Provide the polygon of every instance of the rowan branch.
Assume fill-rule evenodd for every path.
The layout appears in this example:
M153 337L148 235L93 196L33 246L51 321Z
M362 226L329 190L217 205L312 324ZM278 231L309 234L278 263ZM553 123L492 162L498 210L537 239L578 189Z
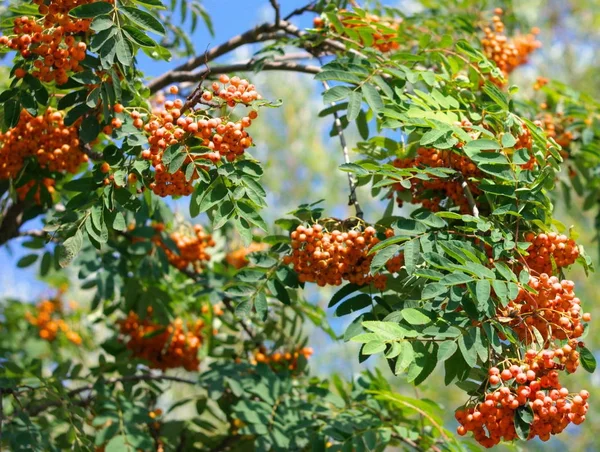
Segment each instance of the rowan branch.
M275 13L275 24L279 24L281 17L280 11L280 7L277 1L278 0L270 0L270 3Z
M162 375L143 374L141 375L132 375L105 380L106 384L112 385L127 382L154 381L170 381L194 385L198 383L197 381L174 376ZM62 405L62 400L58 400L56 401L51 401L25 410L29 413L30 416L35 416L50 408ZM72 398L84 392L94 390L94 384L90 384L70 390L67 394L67 398ZM92 396L85 401L86 404L91 401Z
M283 21L288 21L294 16L303 14L305 12L314 11L314 8L316 4L316 1L312 1L306 5L302 7L300 7L294 10L284 17Z
M24 201L19 201L11 204L4 213L0 222L0 245L2 245L11 239L19 236L19 230L23 220L23 214L26 206Z
M474 217L479 217L479 211L472 193L469 187L467 182L461 174L459 179L468 204L471 210Z
M353 174L348 172L348 181L350 192L348 205L354 206L356 213L356 217L363 219L364 213L361 208L356 194L357 182ZM333 113L334 119L334 124L339 137L344 157L344 162L347 164L351 163L347 144L343 130L343 127L338 113L334 109ZM329 85L325 80L322 83L325 89L329 90ZM331 105L335 106L336 102L332 102Z
M194 71L172 72L169 77L169 83L176 83L201 80L209 73L214 74L219 74L235 72L244 72L253 71L256 61L251 61L240 63L236 63L218 66L213 66L209 69L205 69ZM316 74L321 72L321 67L312 65L305 65L297 63L281 61L264 62L259 69L262 71L280 71L295 72L309 74Z
M172 83L171 74L179 72L188 72L198 67L232 51L246 44L261 42L273 39L279 36L273 32L277 32L277 27L270 23L265 23L232 38L226 42L210 49L204 54L196 56L190 59L185 63L162 75L156 78L147 85L152 94Z

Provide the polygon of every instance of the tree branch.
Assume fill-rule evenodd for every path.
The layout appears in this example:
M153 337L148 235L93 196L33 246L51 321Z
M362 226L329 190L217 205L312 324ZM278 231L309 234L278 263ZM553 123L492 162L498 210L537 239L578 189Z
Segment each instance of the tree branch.
M294 10L284 17L283 21L288 21L294 16L303 14L304 12L313 11L314 11L314 7L316 3L316 1L312 1L306 5L302 7L300 7Z
M106 380L106 383L111 385L119 383L128 382L153 381L170 381L194 385L198 383L197 381L174 376L162 375L143 374L141 375L132 375L116 378ZM51 401L31 408L27 410L30 416L35 416L50 408L62 405L62 400L57 401ZM94 384L90 384L69 391L66 397L71 398L76 396L83 392L92 391L94 387ZM86 404L90 402L92 398L90 397L85 402Z
M479 218L479 211L471 191L469 187L467 182L461 174L459 178L460 183L470 208L474 217Z
M360 206L356 193L357 183L355 177L350 173L348 173L348 181L350 192L348 205L354 206L356 213L356 217L363 219L364 214ZM347 143L344 134L342 124L337 111L333 112L335 126L337 131L344 156L344 162L348 164L350 160ZM329 90L329 85L326 81L322 81L323 85L326 90ZM331 105L335 106L336 102L332 102Z
M277 31L277 27L270 23L265 23L232 38L226 42L210 49L205 54L199 55L190 59L185 63L158 77L149 83L148 87L153 94L157 91L174 82L171 78L171 73L184 72L188 72L200 66L232 51L237 48L247 44L266 41L278 36L273 33Z
M277 1L278 0L270 0L270 3L274 10L275 14L275 24L279 24L279 23L281 19L280 11L280 7Z
M209 69L204 69L196 71L185 71L179 72L175 71L170 73L168 83L175 83L202 80L209 72L212 74L218 74L234 72L246 72L254 70L255 61L251 61L218 66L213 66ZM266 62L260 67L261 71L287 71L311 74L316 74L321 72L321 67L312 65L303 65L298 63L279 61Z
M26 206L24 201L18 201L11 204L4 213L2 220L0 223L0 245L2 245L11 239L19 236L19 229L22 223L23 215Z

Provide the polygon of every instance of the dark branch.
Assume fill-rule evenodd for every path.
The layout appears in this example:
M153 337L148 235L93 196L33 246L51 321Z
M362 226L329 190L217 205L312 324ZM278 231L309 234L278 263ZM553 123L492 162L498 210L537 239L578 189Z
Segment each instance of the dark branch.
M302 7L300 7L294 10L284 17L283 21L289 21L292 17L303 14L304 12L313 11L316 3L316 1L312 1L306 5Z
M247 44L266 41L279 37L276 33L277 27L270 23L265 23L232 38L226 42L210 49L204 54L192 58L185 63L158 77L148 84L149 89L153 93L174 82L171 78L171 73L184 72L188 72L198 67L232 51L237 48Z
M105 380L107 384L112 385L119 383L128 382L151 381L170 381L194 385L197 384L197 381L173 376L163 375L158 375L145 374L141 375L132 375ZM44 403L26 410L30 416L35 416L52 407L61 406L64 401L61 400ZM93 383L69 391L66 396L70 399L84 392L92 391L94 387ZM85 400L85 404L88 404L92 399L92 397Z
M461 174L459 179L468 204L471 210L474 217L479 217L479 211L471 191L469 187L467 182Z
M280 7L277 1L278 0L270 0L270 3L274 10L275 14L275 24L279 24L280 20L281 20Z
M19 229L23 220L23 214L26 207L24 201L18 201L10 205L5 212L0 223L0 245L2 245L11 239L19 236Z
M246 72L254 70L255 61L247 61L249 62L231 64L218 66L213 66L209 69L203 69L196 71L171 72L169 76L169 83L173 83L202 80L209 72L212 74L218 74L236 72ZM305 65L297 63L281 61L264 62L259 69L262 71L287 71L311 74L316 74L321 72L321 67L312 65Z

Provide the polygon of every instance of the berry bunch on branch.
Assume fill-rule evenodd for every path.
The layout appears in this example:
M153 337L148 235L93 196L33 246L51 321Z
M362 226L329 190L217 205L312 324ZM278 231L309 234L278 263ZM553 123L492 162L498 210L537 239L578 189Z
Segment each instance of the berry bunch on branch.
M118 322L120 335L128 350L132 352L133 356L149 362L150 367L163 370L181 367L189 371L194 371L198 369L200 363L198 353L203 341L204 320L200 319L188 324L186 330L183 319L178 318L167 325L156 323L150 317L153 311L149 308L148 317L142 319L135 312L130 312L128 316Z

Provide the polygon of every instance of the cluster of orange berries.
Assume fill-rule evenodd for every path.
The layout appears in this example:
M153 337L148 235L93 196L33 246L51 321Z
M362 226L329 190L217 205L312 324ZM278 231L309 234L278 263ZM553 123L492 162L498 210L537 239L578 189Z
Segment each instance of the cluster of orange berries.
M369 14L364 17L360 17L348 11L340 10L339 18L346 29L356 29L364 32L367 27L373 31L372 36L373 43L369 45L383 53L399 49L399 42L395 39L398 35L393 32L398 30L400 21L396 20L385 19L373 14ZM313 21L314 28L321 29L325 27L325 22L322 17L316 17ZM360 45L364 47L367 43L363 37L358 35L357 39ZM331 28L334 28L332 23Z
M234 250L226 254L225 260L229 265L237 269L240 269L248 265L248 260L247 256L252 253L257 252L264 251L268 246L264 243L253 242L247 247L242 247Z
M411 178L411 188L405 188L399 183L394 185L393 189L397 192L409 191L411 196L411 203L418 204L434 212L440 211L442 200L450 199L464 213L470 213L470 208L460 181L429 176L430 180L423 180L416 178ZM466 181L472 194L476 197L480 192L476 185L468 179L475 177L480 177L481 173L470 159L451 150L444 151L432 148L421 147L417 151L417 155L413 158L396 159L391 163L398 168L415 168L442 167L451 168L461 173ZM403 206L403 200L398 196L397 201L399 206Z
M569 280L560 280L555 276L548 276L545 272L538 276L530 276L529 285L538 292L533 294L521 287L517 296L502 312L506 317L511 318L510 325L522 341L528 344L536 342L535 327L545 342L556 339L561 340L579 338L585 330L582 322L588 322L592 319L590 313L581 313L581 300L574 295L574 282Z
M544 77L537 77L533 87L535 91L536 90L539 90L545 86L549 83L549 79Z
M32 325L36 326L39 331L39 337L50 342L55 340L59 331L65 334L65 337L74 344L79 345L82 343L81 336L76 332L72 330L62 317L63 306L60 294L54 298L41 301L36 307L36 313L35 315L30 312L25 313L26 320Z
M149 185L153 192L160 196L179 195L190 195L193 190L193 181L199 177L197 171L193 172L191 177L188 181L185 174L186 166L196 160L207 160L217 164L223 156L229 161L233 161L243 155L244 151L252 145L252 139L246 130L258 116L257 111L252 111L246 116L235 122L230 121L225 118L213 118L203 117L199 119L181 114L184 103L182 99L166 100L154 108L148 122L144 124L141 114L137 111L130 112L135 127L142 129L148 134L149 149L142 151L141 157L151 161L155 171L155 180ZM180 169L171 174L163 162L164 153L168 146L183 144L187 155ZM186 141L192 137L198 140L200 145L206 148L207 152L202 154L190 153ZM244 92L240 98L243 103L253 101L259 95L252 89ZM173 95L179 91L174 85L170 90ZM226 76L222 76L221 80L232 81ZM237 98L232 97L229 101L235 103ZM236 88L241 88L241 80ZM245 97L245 93L253 99ZM237 95L237 90L233 95Z
M236 76L230 78L223 73L219 78L219 82L213 82L211 86L212 92L206 89L202 95L202 100L206 102L211 102L215 96L227 102L228 106L233 107L238 103L249 105L255 100L259 100L263 97L256 91L256 87L247 80Z
M32 180L21 186L16 189L18 197L22 201L26 199L30 191L38 182L33 180ZM55 180L50 178L43 178L41 182L51 196L55 191ZM33 196L33 200L37 205L41 205L41 189L39 185Z
M283 261L285 265L292 264L301 282L314 282L320 286L331 285L340 285L344 279L354 284L363 285L373 283L378 289L385 290L386 282L386 276L381 274L377 275L370 275L370 267L373 256L368 254L372 247L379 243L375 228L369 226L361 230L352 229L347 232L342 232L336 229L330 232L326 231L320 223L307 228L301 225L291 232L291 240L292 253L284 257ZM402 256L395 256L388 263L388 272L393 273L399 271L403 263ZM385 235L394 235L390 229Z
M565 128L566 122L561 112L557 112L556 115L550 113L546 113L539 119L533 122L534 124L542 128L548 138L553 138L563 149L568 147L574 139L574 134ZM571 118L566 118L567 122Z
M525 261L530 270L539 273L551 274L553 269L552 260L553 260L557 268L567 267L574 263L580 254L579 249L574 240L569 238L565 235L552 232L548 233L542 233L537 236L531 232L526 234L525 239L532 243L526 251L530 254L525 257Z
M195 271L200 271L204 263L210 261L210 255L206 249L216 245L211 234L205 232L201 225L193 225L193 235L187 231L183 232L176 231L170 234L170 238L175 242L179 252L178 254L174 252L164 243L159 234L153 237L153 242L164 250L170 264L181 270L188 269L191 265ZM165 225L159 224L154 226L156 232L162 232Z
M65 172L76 173L81 164L88 161L88 157L81 150L76 126L65 127L62 114L48 107L44 114L36 117L31 116L25 109L21 112L19 121L16 126L5 133L0 133L0 179L7 179L17 177L27 158L32 157L36 158L40 167L55 172Z
M141 319L136 313L132 312L124 319L118 321L120 332L127 347L136 358L144 359L150 363L150 367L163 370L181 367L189 371L196 371L199 366L198 352L202 342L202 331L205 322L201 319L187 325L187 332L184 328L184 323L182 319L178 318L168 325L162 325L154 322L149 318L152 312L152 308L148 308L148 317Z
M538 28L533 28L529 34L516 36L510 39L504 34L505 30L505 26L500 17L503 13L502 9L497 8L493 17L491 26L484 29L485 36L482 40L483 51L489 59L493 60L502 72L506 76L519 66L527 62L530 54L541 47L541 42L536 39L536 35L540 33ZM492 81L498 85L503 84L497 80Z
M583 423L588 407L589 392L584 390L576 394L572 394L558 382L560 364L553 361L554 353L547 350L539 353L532 349L526 351L526 355L521 365L513 364L501 370L497 367L491 367L488 372L490 385L493 389L484 395L484 400L464 409L457 410L455 416L460 425L457 430L459 435L464 435L468 432L473 432L474 439L485 447L493 447L502 440L511 441L517 437L514 421L518 409L530 409L533 414L533 420L530 425L528 439L532 439L537 436L543 441L549 440L551 435L561 433L570 423L577 424Z
M298 362L300 355L307 359L315 352L311 347L302 347L290 352L278 351L274 351L269 354L264 346L261 346L254 354L253 358L249 362L254 365L259 363L263 363L268 365L275 370L288 370L293 371L298 369Z
M91 19L79 19L69 16L69 11L78 6L94 2L96 0L51 0L47 2L43 0L34 0L42 17L38 18L24 16L14 19L13 37L4 36L0 37L0 44L7 46L11 49L20 52L21 56L28 60L33 60L33 68L31 75L45 82L55 81L59 85L66 83L70 72L77 72L83 70L81 63L86 57L86 44L82 39L90 29ZM27 72L24 68L17 68L14 75L19 78L24 77Z

